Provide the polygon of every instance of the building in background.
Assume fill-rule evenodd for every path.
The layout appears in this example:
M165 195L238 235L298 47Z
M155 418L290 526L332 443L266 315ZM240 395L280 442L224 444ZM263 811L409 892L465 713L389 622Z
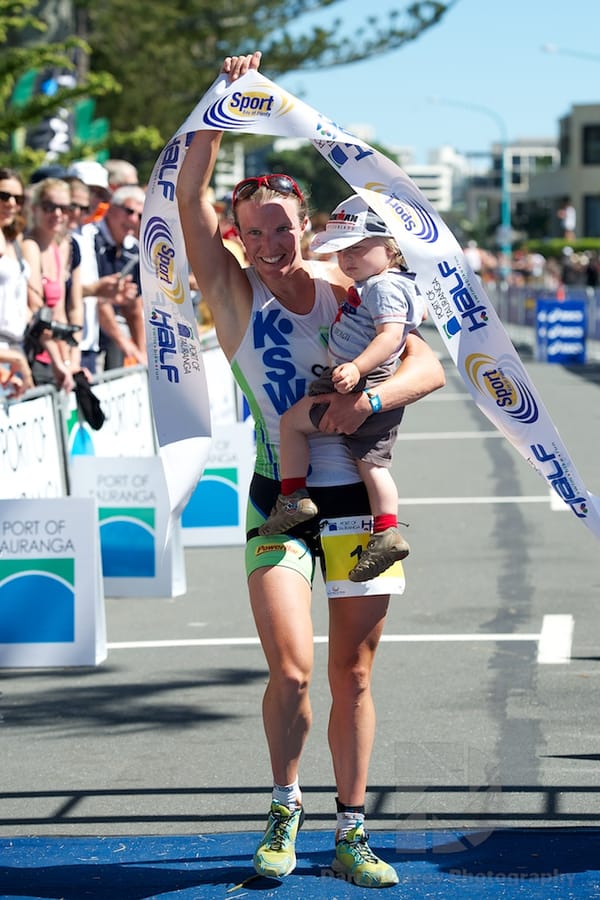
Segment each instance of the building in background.
M530 214L541 208L545 210L549 225L549 236L562 237L562 226L558 213L567 200L573 205L576 219L575 239L600 237L600 104L572 105L570 112L558 122L558 137L559 165L554 170L538 173L530 182L525 201Z

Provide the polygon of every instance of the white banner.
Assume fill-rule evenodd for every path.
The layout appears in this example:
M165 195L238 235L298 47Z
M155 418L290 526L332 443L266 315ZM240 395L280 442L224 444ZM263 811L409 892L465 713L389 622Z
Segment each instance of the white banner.
M62 427L57 411L53 392L49 391L45 395L0 406L0 498L42 498L63 497L66 493L66 476L63 444L61 431Z
M600 499L587 491L556 429L483 288L466 259L456 239L420 191L394 162L253 70L230 85L224 75L218 78L162 153L151 177L142 224L142 271L148 335L151 388L160 444L166 456L177 453L181 472L166 470L172 498L188 493L197 480L199 460L185 454L185 447L208 433L202 388L205 380L195 361L199 355L197 337L187 339L182 349L176 338L178 323L190 322L194 312L187 291L187 266L175 195L176 178L190 137L195 131L206 129L307 138L349 185L381 215L396 237L410 268L414 270L432 317L475 403L596 537L600 537ZM186 351L191 359L186 368Z

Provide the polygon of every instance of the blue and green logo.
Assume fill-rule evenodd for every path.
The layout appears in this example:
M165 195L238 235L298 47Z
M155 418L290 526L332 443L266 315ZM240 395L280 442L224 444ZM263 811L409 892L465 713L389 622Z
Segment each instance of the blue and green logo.
M128 577L155 577L155 509L150 507L139 508L127 507L99 507L100 540L103 576L115 578Z
M75 558L31 559L20 559L0 560L0 644L29 643L66 643L75 641Z

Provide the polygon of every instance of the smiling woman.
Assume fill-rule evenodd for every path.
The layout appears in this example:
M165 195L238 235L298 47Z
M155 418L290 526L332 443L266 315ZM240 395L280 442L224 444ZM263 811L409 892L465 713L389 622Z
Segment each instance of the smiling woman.
M233 190L234 215L249 263L245 268L225 249L209 187L220 145L221 131L197 131L190 144L177 179L177 198L187 254L202 295L212 313L219 342L246 397L256 424L257 453L246 516L247 541L246 562L251 608L269 668L269 679L263 703L263 718L274 784L265 834L253 858L257 873L275 878L289 874L296 865L295 840L304 817L298 767L312 719L309 692L313 663L311 595L317 560L324 576L353 562L338 546L325 561L319 519L316 515L287 532L261 536L260 530L281 491L279 465L280 421L285 409L305 394L308 383L327 366L326 334L351 281L346 275L302 256L302 239L309 223L306 201L295 182L284 172L243 179ZM382 887L399 881L395 870L370 850L364 826L364 798L375 724L370 682L377 646L383 629L390 596L374 588L366 603L361 595L330 600L329 679L332 698L329 739L338 793L336 800L336 870L363 886ZM341 434L352 432L373 413L371 402L363 391L357 394L327 394L328 408L311 440L311 470L307 487L323 519L370 516L368 495ZM380 387L381 408L401 407L444 384L442 366L416 333L410 333L402 369ZM221 71L231 83L258 65L262 54L225 58Z
M71 194L69 184L58 178L46 178L36 184L32 191L30 203L31 226L23 243L23 253L29 263L31 272L29 283L28 300L31 311L37 314L44 306L51 310L51 321L81 329L83 321L83 305L79 267L81 259L78 246L70 233ZM73 373L80 368L79 331L67 341L55 339L48 329L42 329L31 366L35 384L52 384L67 391L74 388Z

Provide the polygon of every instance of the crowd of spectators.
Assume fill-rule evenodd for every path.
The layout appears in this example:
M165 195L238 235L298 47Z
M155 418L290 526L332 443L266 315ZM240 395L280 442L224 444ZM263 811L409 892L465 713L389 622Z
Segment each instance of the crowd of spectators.
M103 163L87 159L72 163L67 169L55 163L38 168L26 182L17 170L0 167L0 396L16 397L37 384L53 384L57 389L72 390L76 372L83 372L88 380L97 372L126 365L147 363L139 262L139 231L145 196L136 167L124 159L110 159ZM463 249L471 267L485 284L507 283L509 287L528 287L560 293L566 288L581 286L596 290L600 280L600 256L597 251L579 252L567 245L555 256L515 249L509 264L497 251L484 248L471 239ZM245 252L236 232L229 197L214 198L222 233L229 250L241 259ZM212 322L190 275L190 285L201 332L212 327ZM323 227L324 217L317 212L313 214L308 238Z
M0 167L0 383L4 396L17 397L32 386L49 384L66 391L73 390L75 374L82 371L87 379L100 370L147 362L143 319L139 259L139 231L145 196L135 166L125 160L111 159L103 164L94 160L80 160L65 168L55 163L38 168L27 181L14 169Z

